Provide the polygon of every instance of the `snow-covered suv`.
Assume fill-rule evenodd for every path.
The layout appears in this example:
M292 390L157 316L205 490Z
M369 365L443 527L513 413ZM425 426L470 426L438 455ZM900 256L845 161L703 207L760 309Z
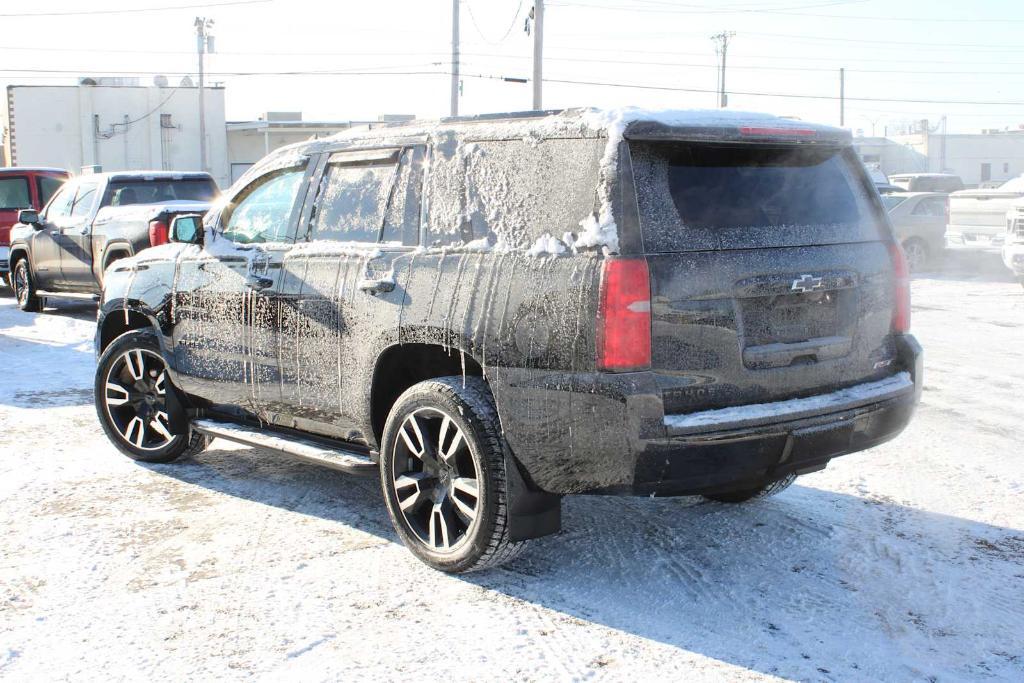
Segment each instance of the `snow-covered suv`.
M882 207L845 131L754 114L582 110L445 120L355 131L278 150L251 169L205 217L179 217L171 227L173 242L118 262L107 273L97 332L96 408L103 427L117 448L139 461L164 462L201 450L213 436L284 452L347 471L378 474L397 535L419 558L442 571L464 571L506 561L529 539L559 530L561 496L574 493L697 494L733 503L780 491L799 474L820 469L833 457L874 446L897 435L909 421L921 390L921 350L909 333L908 269Z

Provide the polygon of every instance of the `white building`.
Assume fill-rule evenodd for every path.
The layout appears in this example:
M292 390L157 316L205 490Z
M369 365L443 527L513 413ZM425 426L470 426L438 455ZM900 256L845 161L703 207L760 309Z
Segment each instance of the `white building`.
M370 126L380 123L413 120L412 115L386 115L379 117L378 121L303 121L301 112L268 112L257 121L227 122L227 142L231 181L235 181L251 166L262 157L279 147L312 139L323 138L353 127Z
M62 167L76 173L86 167L99 166L105 171L130 170L169 170L192 171L201 170L198 111L198 88L188 85L170 87L111 84L103 79L83 79L83 84L75 86L8 86L6 107L0 108L0 120L5 130L5 165ZM230 180L228 161L223 87L205 88L205 121L207 149L207 169L223 188Z
M890 138L864 137L855 138L854 143L860 157L868 165L877 164L886 175L915 172L944 172L957 174L967 186L976 186L984 182L1006 180L1024 174L1024 130L988 131L975 134L950 134L932 133L926 129L922 132L894 136Z

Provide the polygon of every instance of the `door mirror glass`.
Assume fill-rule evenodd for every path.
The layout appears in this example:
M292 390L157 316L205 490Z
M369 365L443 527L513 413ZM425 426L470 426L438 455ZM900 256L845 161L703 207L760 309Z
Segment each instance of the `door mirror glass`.
M24 209L19 211L18 216L18 221L23 224L39 227L40 223L39 212L33 209Z
M201 216L196 214L184 215L174 218L171 225L170 236L171 241L175 242L191 244L200 244L202 240L203 229Z

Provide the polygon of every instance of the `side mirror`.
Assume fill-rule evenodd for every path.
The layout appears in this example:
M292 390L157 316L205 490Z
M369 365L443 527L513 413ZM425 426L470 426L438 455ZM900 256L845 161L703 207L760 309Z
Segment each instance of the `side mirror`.
M18 221L23 224L27 225L31 225L37 229L41 227L39 212L34 209L21 209L18 214Z
M201 244L203 240L203 233L202 216L197 214L190 214L188 215L181 215L174 218L171 224L170 231L170 240L174 242L193 244Z

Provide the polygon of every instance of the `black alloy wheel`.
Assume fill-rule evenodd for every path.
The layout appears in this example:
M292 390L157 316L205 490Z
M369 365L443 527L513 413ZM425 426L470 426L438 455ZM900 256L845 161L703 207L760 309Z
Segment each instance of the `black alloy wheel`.
M382 488L391 520L404 545L423 562L440 571L459 573L495 566L512 559L526 543L511 540L509 526L509 505L505 467L515 467L503 436L491 392L481 377L440 377L418 383L404 392L391 408L381 442L380 468Z
M120 336L102 354L96 371L95 396L97 415L108 437L118 449L133 459L149 462L169 462L188 452L200 451L205 445L205 437L188 433L175 433L169 413L168 398L174 390L170 383L165 363L153 334L147 331L133 331Z
M402 515L419 540L435 551L448 552L465 542L479 516L479 474L462 431L447 414L437 408L422 408L407 416L398 431L400 439L395 445L392 481Z

